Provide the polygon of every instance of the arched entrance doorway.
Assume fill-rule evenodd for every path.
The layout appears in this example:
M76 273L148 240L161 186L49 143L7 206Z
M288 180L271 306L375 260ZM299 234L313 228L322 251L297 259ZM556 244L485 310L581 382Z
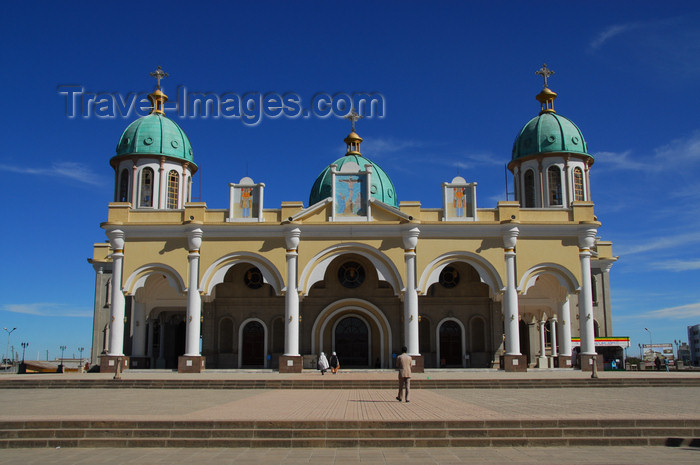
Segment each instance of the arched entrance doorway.
M251 321L245 325L242 331L241 346L241 367L259 367L264 366L265 360L265 331L263 325L257 321Z
M366 323L361 319L353 316L341 319L335 328L334 337L334 346L343 367L366 367L370 366L369 351L369 329Z
M440 325L439 334L440 356L440 367L462 367L462 330L456 321L445 321Z

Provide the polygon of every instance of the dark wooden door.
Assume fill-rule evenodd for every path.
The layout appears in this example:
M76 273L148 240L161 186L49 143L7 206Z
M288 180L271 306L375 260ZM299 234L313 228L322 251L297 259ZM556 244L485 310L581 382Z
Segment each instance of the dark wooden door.
M335 350L339 358L341 367L366 367L370 366L369 353L369 332L367 326L361 319L354 317L346 317L336 326L335 335Z
M446 321L440 327L440 350L441 366L450 367L462 367L462 336L460 327L455 321Z
M253 321L245 325L242 335L241 348L242 352L241 357L241 362L242 366L254 366L259 367L264 366L264 359L265 355L264 350L264 329L261 323Z

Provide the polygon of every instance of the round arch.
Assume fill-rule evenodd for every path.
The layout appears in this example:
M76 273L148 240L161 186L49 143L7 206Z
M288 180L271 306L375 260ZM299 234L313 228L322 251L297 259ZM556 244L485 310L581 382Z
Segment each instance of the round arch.
M175 289L178 293L183 294L187 291L184 281L178 272L173 268L167 265L159 263L152 263L140 267L133 272L126 281L124 287L125 294L134 295L138 289L144 287L147 279L154 275L162 275L167 281L171 287Z
M359 243L343 243L327 248L313 257L304 268L300 275L299 284L299 289L305 297L311 288L316 282L323 281L328 266L339 256L352 253L363 257L370 261L375 268L379 279L388 282L394 290L394 294L398 296L401 291L404 287L400 274L397 268L390 258L380 251L368 245Z
M517 289L519 293L526 294L529 289L535 285L538 277L544 274L552 275L562 287L566 289L567 293L571 294L579 290L580 286L577 279L570 270L556 263L544 263L533 266L524 273L520 281Z
M225 256L218 259L207 269L202 278L200 288L206 295L211 295L216 285L222 283L227 272L232 267L241 263L247 263L257 267L261 271L265 283L270 284L274 290L276 295L281 295L284 285L284 281L281 274L277 269L274 264L264 257L255 253L237 252Z
M487 285L493 295L497 294L505 287L499 274L490 262L478 255L470 252L451 252L444 254L430 262L423 271L419 280L417 288L419 293L425 293L431 285L439 282L439 277L442 270L451 263L458 262L463 262L473 267L478 273L482 282Z
M462 367L466 369L466 360L463 354L466 354L466 337L465 328L463 324L459 319L452 317L446 317L439 321L436 327L436 340L436 366L439 367L441 366L440 362L441 358L440 347L440 329L444 323L451 321L456 323L460 327L461 333L461 352L462 356L461 359Z
M240 323L239 327L238 342L238 367L241 368L242 358L243 330L248 323L255 322L259 323L262 325L264 332L264 340L263 363L265 368L269 367L267 358L268 354L268 330L267 326L264 321L258 318L249 318Z
M348 315L360 316L364 317L365 322L370 321L374 323L378 330L380 338L380 365L385 368L385 362L390 359L390 353L392 345L392 337L391 328L387 319L383 312L375 305L367 301L359 299L350 298L340 300L333 303L324 308L314 322L312 329L311 350L313 354L317 354L317 348L320 350L324 342L323 337L325 330L329 323L335 325L335 318L344 312L349 312ZM370 329L372 325L367 325Z

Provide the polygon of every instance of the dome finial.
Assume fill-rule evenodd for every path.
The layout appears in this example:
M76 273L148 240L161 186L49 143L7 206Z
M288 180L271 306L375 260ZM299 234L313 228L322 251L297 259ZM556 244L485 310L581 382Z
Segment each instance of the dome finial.
M364 118L356 112L354 108L350 109L352 110L343 118L350 120L352 123L352 130L350 134L344 140L347 145L347 150L346 155L361 155L360 148L360 143L362 142L362 138L355 132L355 124L357 120Z
M544 80L543 90L535 97L541 104L541 109L540 114L547 113L555 113L553 106L553 102L556 98L557 94L548 88L548 77L555 74L555 72L547 67L547 63L543 63L542 68L535 72L535 74L542 76Z
M150 114L159 114L164 115L164 105L168 98L161 90L160 80L164 78L169 76L169 74L163 71L160 64L155 71L150 73L150 76L155 77L157 81L157 86L156 90L152 93L148 95L148 97L152 104Z
M169 74L168 73L163 71L161 66L159 64L156 70L156 71L150 73L150 76L155 77L157 81L157 89L160 90L161 88L160 84L160 80L164 78L169 76Z

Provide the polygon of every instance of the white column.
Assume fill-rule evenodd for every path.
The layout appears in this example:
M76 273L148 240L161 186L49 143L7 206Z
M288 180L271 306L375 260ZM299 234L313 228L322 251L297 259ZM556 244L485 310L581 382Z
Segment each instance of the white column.
M200 255L199 250L201 246L203 233L201 229L197 228L187 232L189 253L188 255L189 265L189 281L187 293L186 343L184 356L200 356L201 298L199 291L199 261Z
M165 157L161 157L160 161L159 176L159 182L158 199L157 208L164 209L165 207L166 191L167 193L166 186L167 182L166 181L164 163L165 165Z
M595 354L594 318L593 311L591 279L590 259L591 255L590 249L594 244L597 231L595 228L587 227L579 233L579 253L581 268L581 288L579 296L579 319L580 325L581 355L591 355Z
M298 248L301 232L299 228L293 228L286 231L285 237L286 245L287 277L287 282L285 298L285 356L299 356L299 300L297 286L297 266Z
M113 263L112 270L111 305L110 333L108 355L115 356L123 356L123 352L125 303L125 299L122 289L122 279L124 239L125 235L123 231L117 229L107 232L111 247L113 251L112 256Z
M506 266L506 287L504 292L503 301L504 321L506 342L506 355L521 355L520 350L518 308L518 299L516 287L515 260L515 252L514 250L519 232L518 226L508 226L504 231L503 236L504 250Z
M555 314L550 320L551 339L552 353L552 357L558 356L557 345L557 318Z
M132 356L137 357L141 357L145 356L146 336L145 307L144 303L137 301L135 297L132 301L132 323L133 327L132 350Z
M560 352L561 356L572 356L571 337L570 307L568 295L565 295L560 307L559 314Z
M545 357L546 355L545 328L545 323L544 316L543 318L539 323L539 331L540 335L539 340L540 338L540 357Z
M549 368L549 360L546 355L545 326L546 323L544 314L539 322L539 336L540 350L540 354L538 358L538 368Z
M409 355L420 355L419 346L418 297L416 287L416 249L418 238L420 233L419 228L415 227L403 232L404 257L406 266L406 280L404 298L404 338Z

